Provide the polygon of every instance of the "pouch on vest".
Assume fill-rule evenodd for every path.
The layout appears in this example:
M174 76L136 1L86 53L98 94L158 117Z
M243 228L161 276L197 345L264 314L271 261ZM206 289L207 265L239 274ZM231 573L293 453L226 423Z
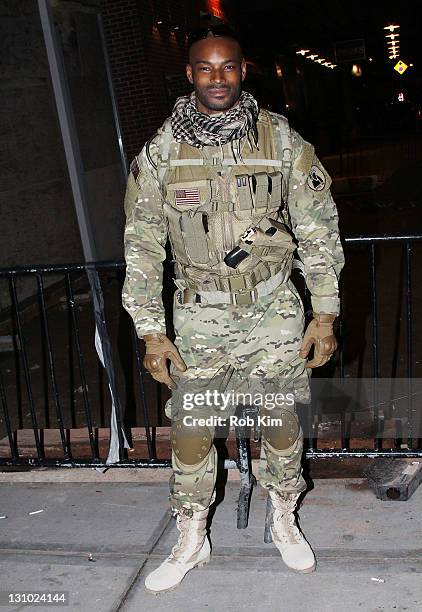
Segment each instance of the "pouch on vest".
M269 262L276 262L281 261L288 257L292 256L293 252L295 251L296 247L291 234L286 228L284 224L276 220L265 218L262 222L257 230L257 234L252 246L251 253L255 255L261 260Z
M284 207L283 196L282 198L283 180L283 174L279 171L275 171L270 173L260 172L253 174L250 178L251 189L253 196L254 206L257 212L274 211ZM242 183L242 188L239 189L239 182L238 180L239 202L241 202L240 193L243 188L245 190Z
M269 184L269 192L270 196L269 207L270 210L276 210L280 208L284 209L284 204L282 191L283 185L283 176L280 171L276 171L268 174Z
M211 265L217 263L218 259L211 247L209 236L208 216L204 209L208 209L211 198L211 184L209 179L172 183L167 186L167 195L163 210L169 222L169 234L175 258L183 265L193 264L198 265Z
M210 246L208 241L207 222L206 214L199 211L192 211L181 214L180 225L187 254L190 261L195 264L207 264L211 263L211 259Z
M251 179L253 192L254 192L254 203L256 211L266 211L267 209L269 198L269 185L268 174L264 172L259 172L252 175Z
M250 182L250 176L246 174L236 176L236 181L238 196L239 210L251 210L254 206L251 187Z

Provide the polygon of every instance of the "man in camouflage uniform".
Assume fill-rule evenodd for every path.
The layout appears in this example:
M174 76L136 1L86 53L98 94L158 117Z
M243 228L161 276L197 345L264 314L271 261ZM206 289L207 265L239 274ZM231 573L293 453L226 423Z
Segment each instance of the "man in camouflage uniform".
M220 27L194 33L190 39L187 75L194 88L192 95L178 100L171 116L132 162L125 200L126 215L125 246L127 268L122 304L132 316L139 336L146 342L145 366L155 379L174 389L165 411L172 422L171 438L173 471L170 500L176 515L180 536L169 557L145 579L146 590L156 593L176 587L191 568L207 563L211 551L206 532L207 512L215 497L217 455L213 443L214 425L192 417L231 416L236 405L204 405L203 401L186 406L184 400L206 390L224 392L231 389L252 395L264 391L284 392L282 406L263 406L262 413L280 416L283 426L262 425L260 483L268 489L274 509L271 533L286 565L297 572L310 572L316 567L313 551L296 525L294 511L299 495L307 488L300 469L303 435L295 413L295 402L308 400L310 368L325 364L337 348L332 326L338 311L338 277L343 264L336 209L329 190L331 181L314 152L314 148L290 128L285 117L261 110L252 96L240 88L247 70L240 46L232 33ZM167 339L161 293L166 238L170 239L176 266L174 309L175 343ZM303 305L289 277L296 244L311 295L314 317L303 336L304 320ZM306 361L312 345L315 357Z

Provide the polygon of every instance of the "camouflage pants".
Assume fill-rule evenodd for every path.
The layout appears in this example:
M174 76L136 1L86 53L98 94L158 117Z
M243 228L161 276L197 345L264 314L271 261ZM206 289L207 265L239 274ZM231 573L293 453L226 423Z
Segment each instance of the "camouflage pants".
M221 405L187 405L186 398L209 389L225 392L235 389L237 398L240 394L249 394L247 398L268 397L276 392L290 398L289 403L273 407L272 416L276 417L287 410L294 414L296 401L307 403L309 399L309 377L304 360L298 356L303 334L304 319L302 303L293 285L288 281L269 295L261 298L253 305L235 305L196 303L180 304L178 300L180 290L176 291L174 303L174 326L176 334L175 343L188 368L184 374L171 367L171 374L179 386L166 405L166 415L173 421L181 421L187 414L192 418L206 418L212 415L225 419L234 414L236 403L227 405L223 410ZM213 444L207 455L195 469L186 469L172 452L173 475L170 480L170 502L174 508L204 509L210 505L216 481L217 453ZM268 489L273 488L281 491L300 492L306 489L301 466L303 435L300 428L291 445L275 452L263 434L261 449L259 475L261 484ZM213 425L207 425L213 438L215 431ZM196 435L193 429L190 435Z

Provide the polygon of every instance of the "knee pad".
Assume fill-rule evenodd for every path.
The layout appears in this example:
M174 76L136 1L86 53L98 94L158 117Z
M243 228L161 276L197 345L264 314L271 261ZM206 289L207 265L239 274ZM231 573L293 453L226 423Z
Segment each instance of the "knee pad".
M213 437L208 427L204 426L188 426L183 423L183 419L172 423L171 434L171 443L172 449L178 461L187 466L196 466L204 461L208 455L213 441Z
M263 437L270 450L276 454L284 455L286 451L290 450L295 446L301 435L301 430L298 418L294 412L286 410L272 414L268 412L265 413L266 420L262 426L262 431Z

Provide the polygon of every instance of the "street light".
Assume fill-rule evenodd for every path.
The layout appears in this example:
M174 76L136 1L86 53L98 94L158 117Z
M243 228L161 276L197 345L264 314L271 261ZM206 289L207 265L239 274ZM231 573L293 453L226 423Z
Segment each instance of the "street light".
M357 64L353 64L352 69L351 71L353 76L357 77L361 77L362 75L362 67Z

